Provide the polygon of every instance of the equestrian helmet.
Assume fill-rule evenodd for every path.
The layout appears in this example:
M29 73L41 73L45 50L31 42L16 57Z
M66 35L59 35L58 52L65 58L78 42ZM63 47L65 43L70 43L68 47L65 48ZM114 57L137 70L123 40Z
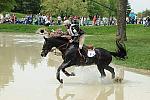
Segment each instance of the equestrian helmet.
M68 25L72 23L68 20L65 20L63 23L63 25Z

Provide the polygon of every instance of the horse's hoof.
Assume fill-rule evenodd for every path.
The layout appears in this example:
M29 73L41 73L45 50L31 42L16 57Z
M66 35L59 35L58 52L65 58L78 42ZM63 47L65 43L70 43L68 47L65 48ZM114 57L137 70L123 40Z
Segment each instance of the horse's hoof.
M101 75L101 78L105 78L107 76L105 75Z
M117 80L119 81L118 82L120 83L124 80L121 78Z
M112 75L112 79L116 78L115 77L115 75Z
M121 78L117 78L119 77L115 78L114 81L113 79L114 83L122 83L123 79Z
M106 76L101 76L101 79L104 79L105 77Z
M116 77L113 81L114 83L118 83L118 79Z
M73 72L72 71L71 76L75 76L75 73Z
M59 82L62 83L63 83L63 79L60 79Z

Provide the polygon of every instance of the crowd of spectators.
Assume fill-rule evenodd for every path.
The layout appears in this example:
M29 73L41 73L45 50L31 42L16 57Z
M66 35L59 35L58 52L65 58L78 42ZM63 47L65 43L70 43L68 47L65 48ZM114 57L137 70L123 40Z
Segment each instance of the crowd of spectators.
M6 13L5 15L1 14L0 15L0 23L4 23L21 24L25 24L42 25L50 26L55 25L62 25L63 21L67 19L70 19L71 22L75 24L79 24L81 26L104 26L113 25L117 25L117 19L114 17L108 17L110 18L98 16L89 17L85 17L81 16L82 17L76 16L72 16L68 17L64 16L63 19L61 16L53 17L49 15L41 15L43 14L31 15L33 14L26 15L22 18L17 18L15 14L14 13L12 14ZM128 24L143 24L145 26L150 26L150 18L149 16L141 18L138 18L135 13L130 13L129 17L126 18L127 25Z

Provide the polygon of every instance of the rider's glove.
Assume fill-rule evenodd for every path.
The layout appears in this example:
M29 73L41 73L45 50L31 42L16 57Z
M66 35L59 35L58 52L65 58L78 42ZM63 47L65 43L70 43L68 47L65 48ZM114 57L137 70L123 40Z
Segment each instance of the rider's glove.
M69 43L72 43L74 41L71 39L70 38Z

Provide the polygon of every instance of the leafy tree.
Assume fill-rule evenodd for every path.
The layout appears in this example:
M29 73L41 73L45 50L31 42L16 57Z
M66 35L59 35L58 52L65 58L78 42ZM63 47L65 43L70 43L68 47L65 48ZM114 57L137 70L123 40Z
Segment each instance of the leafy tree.
M143 15L142 13L143 17L145 17L150 16L150 10L146 9L147 10L143 11Z
M117 14L117 0L108 0L108 4L110 8L111 9L107 9L108 11L109 17L112 16L116 16Z
M16 5L13 11L23 13L23 0L14 0L16 1Z
M76 15L85 15L87 14L86 5L85 3L84 3L80 0L81 1L77 0L46 0L42 2L42 8L41 12L44 13L49 13L49 14L58 16L59 15L63 16Z
M29 13L36 14L38 14L39 13L41 9L40 4L41 4L41 0L32 0L27 4L30 4L25 7L27 7L27 11L29 11Z
M42 8L41 12L44 13L49 13L53 15L64 15L62 16L66 15L68 15L66 16L71 15L90 16L88 15L92 16L96 15L105 16L109 16L108 11L109 13L116 9L116 0L110 0L112 2L108 2L109 0L84 0L86 1L82 0L44 0L42 3ZM111 14L111 15L115 15L115 12L114 12L112 13ZM110 8L111 5L111 9L114 9L112 10L108 9L109 8ZM106 8L107 6L108 8ZM105 6L106 4L106 7Z
M89 13L90 16L98 15L102 15L100 16L104 15L101 13L102 11L101 12L102 8L102 7L98 5L98 4L93 1L95 0L88 0L87 3L87 9Z
M16 5L14 10L15 12L26 13L30 13L35 14L39 13L41 9L40 4L41 6L41 0L16 0L17 5Z
M11 11L14 7L16 4L15 0L0 0L0 12L7 11Z

